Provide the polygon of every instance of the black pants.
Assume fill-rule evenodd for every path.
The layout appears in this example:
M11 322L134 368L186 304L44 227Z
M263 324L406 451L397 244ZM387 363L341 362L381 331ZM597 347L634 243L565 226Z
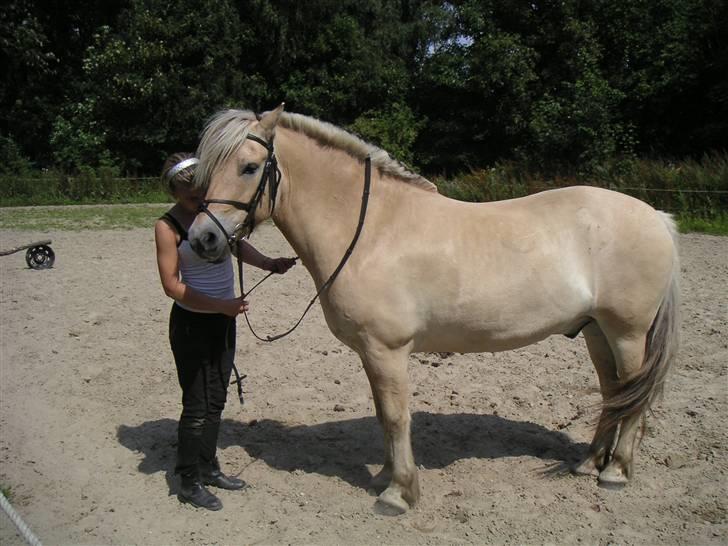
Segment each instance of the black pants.
M179 382L182 389L182 401L183 407L178 428L178 451L175 472L181 475L184 480L195 480L199 475L200 467L217 467L215 454L222 410L224 409L234 359L236 323L235 319L222 314L197 313L186 310L174 304L170 316L170 342L176 365Z

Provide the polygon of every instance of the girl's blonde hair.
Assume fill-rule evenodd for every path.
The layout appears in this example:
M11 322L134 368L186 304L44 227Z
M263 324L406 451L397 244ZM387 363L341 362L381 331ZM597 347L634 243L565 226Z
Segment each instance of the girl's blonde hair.
M193 154L185 152L180 152L170 155L164 163L161 175L162 181L167 191L174 197L177 190L181 188L189 189L193 187L193 182L196 163L191 163L176 172L172 172L174 168L182 162L194 158Z

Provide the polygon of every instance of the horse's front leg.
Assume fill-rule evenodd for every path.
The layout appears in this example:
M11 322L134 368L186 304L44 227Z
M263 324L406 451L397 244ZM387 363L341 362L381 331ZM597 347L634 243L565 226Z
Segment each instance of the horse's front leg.
M369 368L366 364L366 359L362 356L362 361L364 364L364 368L367 374L372 392L376 415L379 422L384 432L385 460L382 468L372 479L370 483L370 488L378 494L385 490L389 486L392 476L392 457L391 442L389 436L388 431L384 426L380 401L379 401L377 389L375 388L376 382L369 374Z
M417 472L411 447L410 428L410 417L408 405L408 376L407 371L408 351L404 349L394 350L380 349L367 351L364 356L364 365L372 388L378 418L383 428L385 444L385 464L382 470L374 479L373 486L386 487L377 500L378 507L387 513L402 514L419 499L419 486Z

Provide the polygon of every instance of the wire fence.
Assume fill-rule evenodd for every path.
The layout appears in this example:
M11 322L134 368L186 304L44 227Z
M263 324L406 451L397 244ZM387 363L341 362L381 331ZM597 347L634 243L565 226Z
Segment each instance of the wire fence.
M52 205L57 204L88 204L165 202L171 200L158 177L145 177L129 178L96 176L92 175L73 177L61 175L45 175L37 177L0 177L0 206ZM661 210L678 214L686 214L708 218L728 214L728 180L717 188L701 187L658 187L666 184L659 180L650 185L624 185L607 181L595 185L624 193L640 199ZM465 176L455 180L438 180L437 184L441 193L457 199L469 201L493 201L521 197L544 190L572 185L577 182L572 179L557 180L549 184L541 180L526 180L497 178L492 180L478 176Z
M157 202L169 200L166 190L158 177L139 177L135 178L107 177L90 175L74 177L59 175L46 175L32 178L10 177L0 177L0 206L43 205L85 203Z
M641 187L616 187L610 188L645 201L657 209L676 214L686 214L706 218L712 218L728 214L728 190L690 189L653 188Z

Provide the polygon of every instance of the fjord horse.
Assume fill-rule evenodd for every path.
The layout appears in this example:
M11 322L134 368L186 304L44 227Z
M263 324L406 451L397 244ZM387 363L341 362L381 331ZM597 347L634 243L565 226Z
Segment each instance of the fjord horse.
M678 345L678 262L675 225L670 216L626 195L592 187L574 187L547 191L523 198L487 203L463 203L440 195L433 184L393 160L385 152L332 125L302 115L283 113L283 106L258 118L252 112L229 110L216 114L205 127L199 147L198 183L207 187L208 214L199 214L188 234L199 255L214 262L227 256L230 238L241 236L270 215L320 288L335 270L352 239L362 207L365 172L371 169L366 217L353 253L333 283L319 297L327 324L334 335L360 356L371 386L376 413L384 432L385 458L382 470L372 480L381 506L400 514L419 499L418 475L411 446L408 401L408 355L413 352L496 352L527 346L554 334L576 335L582 332L598 375L603 401L599 422L587 458L574 469L579 473L595 475L602 484L623 485L632 475L633 456L642 417L659 394Z

